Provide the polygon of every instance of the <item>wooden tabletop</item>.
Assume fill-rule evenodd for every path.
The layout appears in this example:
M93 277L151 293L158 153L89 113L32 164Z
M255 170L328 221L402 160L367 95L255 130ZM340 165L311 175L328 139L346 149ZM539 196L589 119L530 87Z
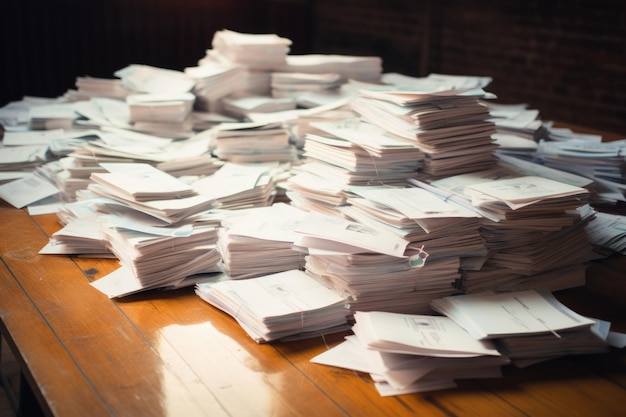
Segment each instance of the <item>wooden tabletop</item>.
M46 414L62 417L107 416L412 416L626 416L626 352L614 349L605 354L561 358L523 369L505 366L503 378L460 381L457 389L381 398L367 374L310 363L312 357L341 342L345 333L302 341L256 344L232 318L201 300L190 288L167 292L149 292L113 301L89 285L118 267L117 260L45 255L37 253L47 243L49 235L60 228L54 215L33 216L2 203L0 207L0 306L1 330L17 357L26 379ZM626 332L626 257L616 256L593 264L589 269L588 286L557 292L558 298L579 313L611 321L614 330Z

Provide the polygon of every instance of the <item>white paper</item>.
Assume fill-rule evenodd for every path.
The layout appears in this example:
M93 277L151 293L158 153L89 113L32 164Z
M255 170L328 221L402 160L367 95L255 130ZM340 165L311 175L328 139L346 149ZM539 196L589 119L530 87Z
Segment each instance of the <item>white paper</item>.
M23 178L1 185L0 186L0 198L1 198L17 208L22 208L30 204L61 192L57 187L47 180L35 174L32 174Z

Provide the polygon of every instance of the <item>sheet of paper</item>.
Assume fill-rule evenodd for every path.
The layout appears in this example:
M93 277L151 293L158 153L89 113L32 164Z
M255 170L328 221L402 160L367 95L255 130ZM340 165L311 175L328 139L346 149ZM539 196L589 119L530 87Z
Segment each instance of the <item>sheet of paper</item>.
M470 333L475 339L480 339L540 333L552 333L558 338L558 331L592 326L594 321L571 310L561 303L549 292L533 290L527 290L495 294L491 292L485 293L463 295L434 300L431 305L435 310L452 318Z
M296 231L298 233L320 239L325 239L331 242L336 242L363 248L372 251L387 254L398 257L403 257L406 248L409 242L403 239L397 235L382 228L376 228L358 223L352 222L336 216L328 216L316 213L311 213L301 222Z
M358 311L354 313L356 323L353 329L360 341L369 347L388 352L421 354L427 356L456 357L467 357L484 355L501 356L493 344L474 339L466 330L449 317L431 315L415 315L381 312L364 312Z
M358 192L363 197L388 206L398 211L407 217L413 219L419 219L437 216L457 217L475 217L476 214L468 210L463 210L458 206L450 204L426 190L418 188L372 188L370 189L363 189Z
M0 198L1 198L17 208L22 208L30 204L51 196L60 192L58 188L49 181L35 174L32 174L23 178L1 185L0 186Z

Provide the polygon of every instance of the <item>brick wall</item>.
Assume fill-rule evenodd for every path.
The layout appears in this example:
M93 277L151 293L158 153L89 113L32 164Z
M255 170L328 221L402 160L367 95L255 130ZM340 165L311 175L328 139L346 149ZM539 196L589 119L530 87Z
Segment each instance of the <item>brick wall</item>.
M27 95L55 97L74 87L76 76L88 76L112 78L114 71L135 63L179 70L196 64L209 48L214 32L225 28L239 31L262 32L264 28L265 5L256 0L3 0L0 9L0 54L2 61L0 68L0 105Z
M276 33L293 39L292 53L338 53L382 56L385 70L420 76L433 72L492 76L494 81L489 88L504 103L525 103L540 110L542 119L568 122L626 134L626 3L622 0L485 0L470 2L459 0L90 0L4 0L0 17L0 53L4 61L0 67L0 105L27 95L56 96L73 87L76 76L86 75L110 77L115 70L132 63L141 63L175 69L195 64L209 46L215 31L224 28L254 33Z
M523 103L540 110L542 119L562 121L620 133L626 137L626 3L620 0L530 0L524 1L502 0L484 0L470 3L460 0L431 1L427 0L344 0L315 0L312 49L342 53L375 54L383 57L385 71L395 71L418 76L434 72L453 74L488 75L494 78L489 90L497 94L501 103Z

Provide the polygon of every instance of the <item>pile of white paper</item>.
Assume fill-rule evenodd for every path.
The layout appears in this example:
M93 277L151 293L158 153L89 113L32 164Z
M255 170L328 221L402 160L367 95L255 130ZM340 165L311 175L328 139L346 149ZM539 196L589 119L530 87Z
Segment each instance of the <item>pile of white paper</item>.
M332 230L330 224L323 227L336 236L334 244L317 240L312 240L312 236L304 236L295 243L308 245L307 270L350 298L352 310L378 310L420 313L429 311L429 300L454 293L457 284L460 278L459 268L478 268L483 264L487 249L479 231L480 223L477 214L459 205L443 200L425 190L412 188L376 187L351 188L358 197L348 197L347 205L337 208L347 219L330 223L336 227L343 222L348 229L351 220L361 225L362 231L345 242L364 249L347 248L336 244L344 230ZM407 252L403 254L387 252L396 238L407 243ZM473 266L474 258L478 258L478 266ZM395 238L382 239L389 234Z
M326 250L309 249L305 266L307 272L348 299L351 311L383 311L421 314L430 312L430 302L434 299L450 295L455 292L454 283L460 279L459 269L460 261L458 257L451 257L419 263L419 255L413 258L401 258L378 253L364 252L351 254Z
M464 280L459 288L464 291L478 290L487 288L510 289L533 288L538 285L553 290L568 288L584 284L584 264L590 257L592 248L586 238L584 228L594 217L595 211L585 203L590 193L586 189L557 181L531 176L525 176L504 167L498 167L494 169L455 176L433 181L428 184L418 181L410 181L415 185L429 190L473 210L482 215L480 231L489 252L480 268L463 268ZM509 194L504 200L497 199L494 195L508 190ZM479 192L488 189L491 194ZM524 183L529 187L521 187Z
M220 56L224 61L245 66L251 69L272 70L280 67L286 65L286 57L290 50L291 40L279 36L275 34L252 34L236 32L231 30L221 30L214 33L212 43L212 47L215 54Z
M514 292L450 296L432 300L432 308L445 315L419 314L404 314L376 311L354 313L353 336L347 336L345 341L312 358L310 362L370 373L379 394L385 396L452 388L459 379L495 378L502 377L501 366L511 363L521 367L566 355L599 353L606 351L611 344L620 344L620 335L610 333L610 323L581 316L562 304L549 292L531 290Z
M59 230L53 233L49 239L49 242L37 253L42 254L62 254L66 255L70 254L87 255L90 257L109 257L113 255L102 233L101 226L101 222L92 219L76 219L66 224Z
M576 313L561 303L550 292L535 290L498 293L490 292L476 294L452 296L434 300L431 305L436 311L449 317L464 328L473 337L477 340L550 333L558 337L558 332L580 328L589 328L595 321Z
M348 194L344 189L346 185L334 182L310 172L305 171L297 172L288 178L285 184L287 197L290 199L290 204L307 211L314 211L329 215L338 214L337 207L346 205Z
M593 179L596 185L596 191L600 194L601 202L613 204L618 201L626 201L626 156L626 140L607 142L598 142L591 140L577 139L565 141L545 141L540 143L537 152L537 156L546 166Z
M167 223L173 224L178 223L189 217L216 207L215 197L199 193L186 183L171 175L161 171L149 164L114 163L103 165L109 172L92 174L92 182L87 189L98 196L112 199L143 213L148 214Z
M249 113L270 113L282 111L292 110L296 108L296 101L290 97L274 97L259 95L242 94L238 95L233 95L223 98L222 103L222 111L226 114L241 120L248 120Z
M358 196L348 198L349 205L340 209L344 214L362 223L374 226L382 226L408 240L415 246L424 245L431 259L449 256L459 256L463 257L482 256L486 254L486 247L479 231L480 217L474 212L460 205L443 199L426 190L417 188L363 187L351 191Z
M549 127L539 117L539 111L535 109L528 109L527 104L501 104L486 100L480 102L488 108L491 116L490 120L494 122L496 126L496 132L494 136L501 149L506 152L527 151L537 148L537 141L546 136Z
M193 123L190 117L195 101L195 96L190 92L175 94L131 94L126 97L126 101L129 109L129 120L132 124L134 130L151 133L161 136L185 138L193 134Z
M228 280L215 283L204 283L196 285L196 293L204 300L232 316L253 339L259 343L285 338L315 336L347 329L350 312L346 307L344 299L301 270L290 270L260 277L241 280Z
M416 176L424 157L423 152L412 143L389 133L371 124L350 119L341 121L322 123L311 123L309 127L318 131L306 133L304 149L305 163L300 169L337 183L348 185L394 185L405 184L406 179Z
M217 203L221 209L238 209L269 206L274 202L276 178L281 174L282 169L277 162L242 164L228 162L212 175L201 178L191 184L195 191L200 195Z
M114 75L121 79L124 86L130 90L138 93L159 94L177 94L189 92L194 88L194 80L188 78L183 71L168 69L140 64L132 64L115 71Z
M291 98L296 98L303 93L312 92L332 92L338 90L342 83L341 76L337 73L327 73L319 74L299 73L273 72L271 75L271 93L272 97Z
M565 355L596 353L608 351L610 323L586 317L573 311L559 301L552 293L542 290L526 290L500 293L488 292L450 297L434 300L431 306L437 311L451 318L477 340L494 340L498 345L500 350L518 364L522 366Z
M487 95L481 88L451 89L442 90L440 86L435 86L428 89L418 90L412 85L394 85L394 86L362 88L359 92L359 97L351 102L351 107L365 119L396 135L413 141L427 155L422 172L429 177L441 177L490 168L496 163L492 153L497 147L491 136L495 131L495 125L488 120L489 112L478 100Z
M298 236L293 244L307 254L305 267L307 271L318 279L348 298L352 310L376 310L422 312L429 309L427 304L434 298L452 294L454 290L453 284L460 278L459 271L460 260L458 256L446 256L432 262L426 262L428 255L424 246L411 246L408 240L381 225L361 223L334 215L328 215L317 212L310 212L294 230Z
M197 66L188 67L183 70L186 76L194 81L194 86L192 91L196 98L194 105L194 109L216 114L221 112L222 108L222 99L231 94L243 90L242 85L245 85L246 79L246 73L244 68L240 66L220 63L209 57L205 57L199 61Z
M586 228L587 235L590 242L600 250L607 251L611 253L618 252L622 254L626 254L626 218L620 215L598 212L593 222L590 222Z
M277 203L269 207L261 207L244 210L223 220L218 241L218 248L221 254L225 270L232 279L250 278L293 269L302 269L304 265L304 254L293 249L293 243L296 238L295 230L301 218L305 216L306 212L282 203Z
M218 236L216 227L210 226L198 226L182 231L180 227L161 227L159 231L163 233L171 229L168 234L157 234L128 229L114 224L109 227L103 227L102 232L107 245L119 260L124 271L117 271L91 283L110 297L118 297L142 290L157 288L177 288L186 278L200 274L208 274L221 271L219 264L221 258L216 246ZM120 275L124 275L130 290L126 287L118 288Z
M237 163L274 162L290 162L296 159L295 147L291 144L289 132L285 127L278 123L248 122L250 123L224 123L212 129L212 141L213 153L222 160Z
M75 106L70 102L65 103L60 103L44 104L31 107L29 113L29 129L38 130L71 129L75 127L75 123L79 117L79 115L76 111Z
M356 56L332 54L304 54L300 55L288 55L284 65L276 69L277 72L294 73L321 74L338 74L343 82L350 80L357 80L365 82L379 82L382 74L382 59L377 56Z
M84 100L88 100L93 97L104 97L123 100L130 94L134 93L135 91L125 86L121 79L113 79L87 76L81 77L80 76L76 78L76 90L68 90L64 96L73 101Z

